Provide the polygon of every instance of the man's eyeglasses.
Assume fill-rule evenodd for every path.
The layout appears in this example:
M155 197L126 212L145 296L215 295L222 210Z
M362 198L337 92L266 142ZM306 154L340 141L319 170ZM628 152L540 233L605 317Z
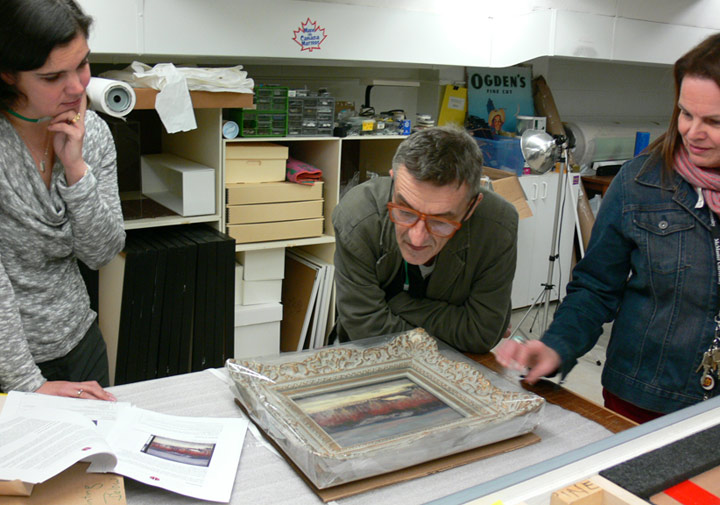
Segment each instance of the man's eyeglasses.
M427 231L433 235L442 238L451 238L461 227L463 222L468 216L478 196L475 196L471 201L464 215L459 222L436 216L428 215L417 211L408 207L391 202L387 204L390 220L397 225L408 227L412 227L420 220L424 220Z

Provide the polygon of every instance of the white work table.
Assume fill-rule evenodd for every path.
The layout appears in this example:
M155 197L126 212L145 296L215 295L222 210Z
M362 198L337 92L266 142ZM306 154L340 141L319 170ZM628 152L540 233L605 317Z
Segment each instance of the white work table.
M417 479L392 485L339 500L340 505L357 505L371 503L401 503L405 505L419 504L438 499L498 478L608 437L612 434L605 428L574 413L551 404L546 404L535 432L542 440L538 443L510 452ZM109 389L121 401L127 401L139 407L171 415L221 417L242 417L242 413L235 403L228 373L223 369L216 369L113 387ZM231 504L280 505L298 505L323 503L283 458L269 450L266 443L260 442L249 432L246 437L231 500ZM126 478L125 483L128 505L173 505L197 503L201 501L140 483Z

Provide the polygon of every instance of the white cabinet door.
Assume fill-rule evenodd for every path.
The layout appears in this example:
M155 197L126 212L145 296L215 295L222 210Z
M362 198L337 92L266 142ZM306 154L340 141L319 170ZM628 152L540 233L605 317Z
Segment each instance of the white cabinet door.
M520 220L518 234L518 249L517 264L512 293L512 308L524 307L532 304L544 290L544 285L547 281L553 235L556 199L558 195L558 173L548 173L543 175L527 175L519 178L534 216ZM550 300L556 300L565 296L565 285L569 279L575 226L575 210L578 185L575 177L571 175L567 186L571 191L563 190L560 195L563 199L559 217L557 259L553 267L553 288Z
M79 4L84 11L94 19L90 29L89 46L93 53L106 53L143 54L142 38L143 26L142 22L143 16L143 4L138 0L124 0L110 2L106 0L79 0Z
M516 270L512 290L512 308L522 307L532 303L532 297L537 296L536 289L534 285L531 293L530 284L533 270L532 257L529 253L534 245L538 212L537 208L540 188L538 176L524 176L519 178L527 199L528 204L533 215L519 221L517 245L517 259Z

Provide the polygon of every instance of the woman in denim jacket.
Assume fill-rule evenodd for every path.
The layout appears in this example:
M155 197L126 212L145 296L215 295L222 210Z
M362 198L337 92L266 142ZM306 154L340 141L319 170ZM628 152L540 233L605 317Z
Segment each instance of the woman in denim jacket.
M534 384L541 376L560 372L564 377L582 356L596 344L604 323L614 321L602 378L604 405L640 423L700 401L720 390L717 379L720 344L717 319L719 311L720 239L716 257L715 236L720 237L720 83L720 33L705 40L677 61L674 67L676 96L673 116L666 133L639 156L626 163L614 179L603 200L585 257L577 264L565 298L555 314L553 322L540 340L504 342L495 352L501 365L530 368L525 380Z

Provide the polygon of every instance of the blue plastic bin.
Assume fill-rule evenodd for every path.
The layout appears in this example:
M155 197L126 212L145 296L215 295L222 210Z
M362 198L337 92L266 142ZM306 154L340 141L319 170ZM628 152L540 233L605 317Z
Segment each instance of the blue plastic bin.
M483 153L484 165L486 166L511 172L519 176L523 176L524 161L520 145L520 138L511 137L513 138L496 137L495 139L479 138L475 138Z

